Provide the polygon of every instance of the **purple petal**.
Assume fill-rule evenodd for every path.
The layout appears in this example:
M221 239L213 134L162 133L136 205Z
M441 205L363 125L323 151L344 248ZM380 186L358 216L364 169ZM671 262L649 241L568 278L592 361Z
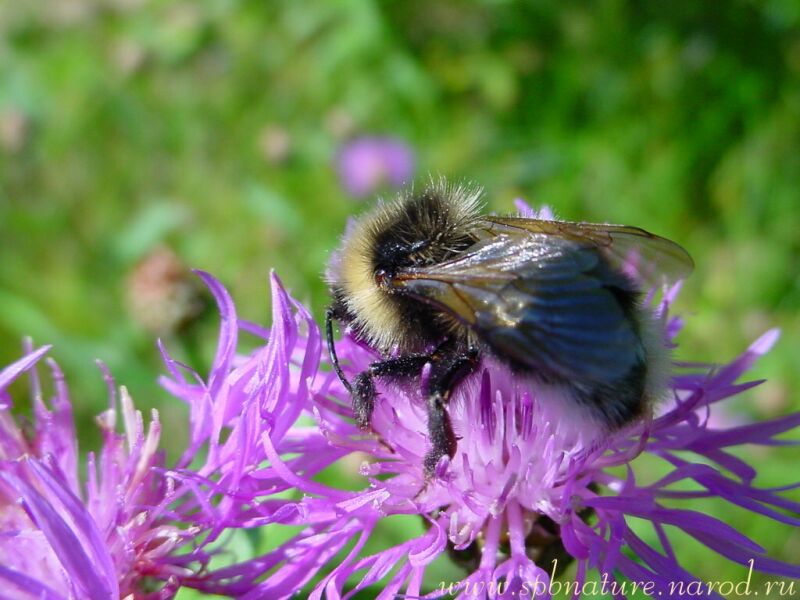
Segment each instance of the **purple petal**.
M229 368L230 364L235 353L238 338L237 317L235 307L231 298L224 286L210 274L202 271L195 271L209 289L214 297L220 312L221 324L217 349L208 383L209 392L212 396L217 393Z
M53 346L46 345L28 354L0 371L0 390L4 390L19 376L33 367Z
M25 574L0 565L0 582L4 582L0 587L4 591L0 591L0 599L5 600L67 600L67 597L59 594L51 588L38 580Z
M84 545L72 528L59 514L53 505L32 486L25 481L24 476L7 471L0 473L0 477L19 493L24 506L31 519L44 534L73 582L79 586L86 598L93 600L101 600L111 598L119 598L116 577L109 580L100 576L93 561L84 551ZM99 532L89 530L81 532L88 537L95 537ZM14 470L18 473L22 465L18 465Z
M31 470L63 509L62 514L68 515L75 525L75 529L81 533L88 543L83 546L91 553L93 560L100 569L100 575L107 581L116 581L116 573L113 562L109 554L106 542L98 529L97 525L78 498L58 480L52 476L49 470L34 459L29 459L27 463Z

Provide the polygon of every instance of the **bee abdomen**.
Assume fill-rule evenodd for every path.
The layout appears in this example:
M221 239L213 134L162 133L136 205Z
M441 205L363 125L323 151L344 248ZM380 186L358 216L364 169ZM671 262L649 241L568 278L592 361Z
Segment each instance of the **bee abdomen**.
M575 383L571 385L573 393L578 401L586 406L604 423L611 428L618 428L633 421L642 415L648 403L646 396L646 391L648 370L646 362L640 361L633 365L625 376L615 381L605 383L593 383L587 384Z

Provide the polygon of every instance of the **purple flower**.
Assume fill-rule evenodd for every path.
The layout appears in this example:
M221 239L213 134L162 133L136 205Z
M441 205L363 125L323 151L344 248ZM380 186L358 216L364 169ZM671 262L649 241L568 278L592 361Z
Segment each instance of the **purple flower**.
M480 372L454 395L449 410L459 442L454 459L441 461L433 478L427 477L422 463L427 450L424 404L416 389L383 384L368 436L354 426L349 399L321 353L319 329L303 307L290 298L273 277L274 326L269 333L232 316L229 300L218 286L215 292L225 314L221 348L208 383L174 378L166 383L173 393L207 408L206 418L194 418L203 439L226 439L213 463L223 478L196 479L197 484L230 498L219 517L229 528L293 526L287 541L266 554L212 572L217 584L207 590L243 598L287 598L304 589L310 598L341 598L368 588L381 590L377 597L437 597L460 591L466 597L548 597L553 565L577 564L576 586L581 589L591 568L611 587L626 579L646 583L653 593L675 598L680 587L700 584L674 550L667 532L678 529L722 557L770 574L800 577L800 568L768 557L762 547L723 521L695 509L697 498L717 498L791 527L799 525L800 505L784 496L797 482L776 490L754 486L755 470L730 450L743 444L784 445L777 436L800 425L800 413L748 426L708 429L707 417L718 404L759 383L738 380L777 339L777 331L768 332L739 357L721 368L689 367L672 379L672 400L657 417L599 439L568 412L557 391L516 379L501 365L485 360ZM425 532L369 552L364 547L382 544L375 532L382 522L400 515L415 515L425 523ZM364 486L358 491L321 484L316 476L329 465L361 457ZM378 358L371 349L346 336L336 346L350 376ZM445 586L425 575L432 561L448 554L466 569L464 579ZM682 321L667 314L677 286L653 310L664 326L665 344L673 345ZM664 476L654 482L640 481L631 465L649 455L668 466ZM267 345L243 357L235 354L237 329L268 339ZM657 544L628 525L632 518L648 523Z
M230 525L254 527L273 518L271 501L252 509L263 489L251 495L257 465L271 456L268 433L277 438L293 427L308 394L303 368L313 373L319 356L319 339L313 331L295 346L305 359L296 377L285 348L297 341L297 335L288 330L284 319L289 300L278 301L270 342L242 367L233 355L239 323L227 293L212 277L200 274L219 302L223 325L214 369L206 380L164 354L171 377L163 383L189 406L190 445L180 460L169 469L158 447L162 427L154 410L148 427L123 386L117 400L111 375L104 371L110 392L109 408L96 419L104 435L101 452L87 454L85 485L79 480L79 458L71 404L63 375L54 361L48 360L56 392L49 406L44 402L36 366L50 348L32 350L0 373L0 594L4 598L97 598L170 599L183 585L207 592L221 585L208 563L225 547L219 538ZM33 401L33 424L26 428L22 418L14 415L9 385L26 372L30 376ZM304 434L304 438L277 452L299 451L303 457L296 465L312 460L324 437ZM293 488L281 480L282 490ZM292 404L296 394L304 401ZM123 432L116 431L119 416Z
M191 528L182 530L163 519L166 501L171 492L171 481L163 474L163 454L157 450L161 427L155 411L147 428L123 386L117 403L110 378L111 398L109 408L96 419L103 433L103 446L98 456L90 452L86 462L87 482L83 486L78 479L79 458L69 396L62 374L55 362L48 360L56 391L49 407L45 404L35 367L50 347L32 351L0 373L0 491L0 585L15 598L122 598L140 590L139 584L148 576L163 581L163 593L152 598L168 598L178 579L188 571L173 557L173 552L195 536ZM28 432L9 411L12 405L7 389L10 383L22 374L29 373L32 385L34 423ZM115 433L118 417L122 417L124 434Z
M309 398L308 382L315 376L320 355L319 334L308 313L277 288L272 331L239 321L230 298L216 279L200 274L217 299L223 322L213 369L206 379L175 360L162 347L169 376L162 379L165 387L188 405L190 442L182 457L168 469L158 445L162 427L154 410L148 428L123 386L117 399L111 375L104 371L110 392L109 408L96 419L104 434L100 454L89 453L86 462L87 482L79 481L79 457L68 388L56 363L48 360L56 390L49 406L44 402L36 366L50 348L32 350L0 373L0 597L7 598L118 598L169 599L182 587L236 594L229 584L230 569L214 571L209 564L226 546L221 536L235 527L255 527L277 520L290 520L293 510L277 507L269 495L298 488L288 467L279 468L277 456L298 453L290 469L311 475L350 451L343 449L320 453L329 444L321 431L296 426ZM33 402L33 422L30 428L16 414L8 386L24 373L30 377ZM248 358L234 356L240 327L270 341ZM118 417L122 420L122 433L116 431ZM258 468L266 462L275 466Z
M106 432L99 462L90 457L88 485L79 485L70 407L60 374L56 371L57 392L50 410L45 407L34 375L34 430L26 436L9 412L8 383L24 372L30 372L47 349L32 352L0 374L0 580L19 597L144 597L142 583L149 576L163 587L155 597L170 597L180 585L238 598L344 598L368 587L379 598L444 596L456 591L467 597L549 597L551 564L577 563L576 585L581 588L591 568L610 584L626 579L652 584L652 593L675 598L674 585L697 582L673 549L667 532L678 529L733 562L778 575L800 577L800 568L770 558L758 544L724 522L693 508L698 498L717 498L793 528L800 505L784 495L796 483L777 489L756 487L754 469L730 450L743 444L784 445L777 436L800 425L800 413L752 425L708 429L707 418L718 404L757 384L738 379L778 338L771 330L734 361L717 369L689 365L672 381L673 401L656 417L600 439L568 414L556 391L516 379L500 364L485 360L479 373L455 393L449 410L459 441L454 459L441 461L433 478L427 477L422 462L428 449L423 402L415 388L383 384L369 435L354 426L350 401L323 353L319 328L306 310L272 277L273 324L268 330L238 318L228 292L210 276L201 274L217 301L222 319L218 347L209 375L203 377L164 353L168 374L161 380L166 390L189 406L190 443L182 458L168 470L157 452L158 420L147 435L125 392L120 395L127 436L113 433L113 411L99 419ZM224 546L226 532L261 528L285 541L255 558L236 556L219 565L212 559ZM331 466L362 458L360 489L323 484L318 476ZM421 519L426 530L395 543L375 534L383 522L405 514ZM336 346L350 376L377 358L374 352L347 335ZM428 569L435 559L448 554L465 568L465 577L449 586L431 579ZM682 322L667 313L677 287L653 308L664 327L665 343L673 344ZM656 482L639 480L631 466L648 455L668 466ZM629 527L631 517L650 525L650 538ZM254 350L239 351L243 335L259 342Z
M414 153L407 144L394 138L372 137L361 137L350 141L340 151L337 158L337 168L342 185L348 193L356 197L369 196L382 186L386 184L396 187L402 186L414 176Z

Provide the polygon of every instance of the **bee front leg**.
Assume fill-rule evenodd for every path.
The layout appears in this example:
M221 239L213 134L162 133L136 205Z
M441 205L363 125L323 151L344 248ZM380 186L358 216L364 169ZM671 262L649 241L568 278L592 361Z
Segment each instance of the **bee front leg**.
M425 364L431 360L431 354L411 354L372 363L367 370L357 375L352 384L351 394L355 419L360 428L365 430L369 429L377 393L374 382L374 377L401 378L415 376L421 372Z
M474 347L470 347L466 353L447 353L433 359L429 384L427 404L428 420L428 431L431 448L426 455L423 462L426 473L431 475L439 461L444 455L454 456L457 446L457 440L447 411L447 407L453 390L460 382L475 370L479 361L479 351Z

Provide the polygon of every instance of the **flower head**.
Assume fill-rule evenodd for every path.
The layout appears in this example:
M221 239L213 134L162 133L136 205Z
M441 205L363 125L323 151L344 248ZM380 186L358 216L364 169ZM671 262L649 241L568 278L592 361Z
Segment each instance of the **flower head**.
M373 193L381 186L387 184L393 187L399 187L408 182L414 172L414 153L408 145L401 141L393 138L371 137L361 137L350 141L340 151L337 158L337 169L343 186L347 192L356 197L364 197Z
M182 585L208 591L220 585L207 564L223 548L218 539L226 530L231 513L245 519L248 526L259 524L256 516L249 522L247 503L255 500L240 484L245 471L267 458L264 453L249 455L247 445L273 425L280 432L294 423L301 405L275 422L270 416L292 401L292 384L288 380L290 365L280 346L295 338L283 328L277 312L273 338L255 363L260 385L234 369L235 324L240 325L227 295L216 281L201 274L218 299L224 323L215 367L206 380L164 354L172 380L164 378L165 386L189 406L190 445L176 463L168 466L159 445L161 425L155 410L147 427L124 386L117 397L111 377L103 367L110 393L109 408L96 419L104 437L101 450L86 457L86 483L79 479L79 456L68 390L57 363L48 360L56 390L49 407L44 401L36 367L50 347L31 350L21 359L0 372L0 589L12 589L14 598L171 598ZM11 413L14 404L8 389L13 380L27 373L32 381L33 428L25 428L22 417ZM305 354L309 362L318 359L319 348L313 348L313 336L304 340L312 345ZM309 458L315 449L299 442L291 448ZM296 392L304 396L307 392L302 379ZM121 416L122 432L116 430ZM240 386L248 383L244 395Z
M443 596L458 592L467 597L548 597L552 574L575 562L578 592L592 569L617 586L626 579L651 583L653 593L674 597L673 585L697 581L672 547L668 531L679 529L721 556L768 573L800 577L800 568L770 558L759 545L725 523L692 507L698 498L717 498L775 521L797 527L800 505L784 496L797 483L775 490L754 485L755 469L729 451L742 444L784 445L777 437L800 424L799 414L761 423L713 429L706 418L716 405L757 384L738 380L778 337L769 331L738 358L721 368L690 367L672 379L672 401L653 418L600 438L566 413L559 391L512 375L502 364L485 359L476 375L456 391L448 409L459 440L454 458L441 460L433 477L425 471L426 416L417 387L383 382L369 435L356 428L348 396L323 355L320 332L307 310L287 294L276 277L272 278L273 323L269 330L239 319L227 291L209 275L200 274L217 301L222 318L217 354L205 378L164 353L168 374L161 380L167 392L189 405L190 442L182 458L168 469L157 451L159 427L156 414L148 433L124 390L120 402L126 435L115 433L116 399L99 421L106 434L98 462L88 456L88 484L80 485L76 469L78 458L66 389L55 365L56 394L50 408L44 407L33 367L48 349L33 351L0 374L0 580L19 597L142 597L146 577L161 583L154 597L169 598L181 586L239 598L288 598L304 590L310 598L342 598L369 588L378 598ZM239 557L225 565L212 562L227 531L290 527L284 541L252 559ZM9 412L8 384L25 371L33 375L34 429L26 434ZM350 376L378 358L373 350L346 334L336 349ZM385 521L411 515L426 527L398 542L381 541L376 532ZM361 487L321 482L322 471L360 457ZM429 577L430 564L440 556L450 556L466 570L463 579L445 586ZM671 345L682 323L667 313L677 287L653 308ZM649 456L666 464L665 474L653 482L636 475L635 462ZM243 334L261 341L254 350L240 351ZM630 527L631 518L648 523L652 536Z
M203 389L209 409L230 415L230 471L222 483L200 482L232 497L224 521L231 527L304 526L272 552L213 572L219 585L212 590L245 598L288 597L305 588L311 598L340 598L367 588L379 589L378 598L441 596L457 590L471 598L478 587L485 597L515 597L525 589L535 597L548 597L553 559L562 567L573 561L578 566L575 584L580 588L591 568L616 585L625 579L648 582L668 598L676 582L697 581L670 544L669 529L682 531L723 557L768 573L798 577L800 568L767 557L762 547L722 521L692 508L697 498L717 498L792 527L800 521L786 512L800 510L781 490L756 487L754 469L730 453L730 448L744 444L777 445L776 436L800 425L800 415L720 430L710 429L704 416L718 404L758 383L737 381L757 358L778 339L775 331L768 332L738 358L721 368L694 367L672 379L672 401L656 417L598 439L573 419L565 417L559 392L513 376L503 365L486 360L471 381L459 388L450 403L450 417L459 440L455 457L441 461L431 478L422 463L428 447L423 401L414 387L384 383L372 419L372 433L366 435L355 426L348 396L320 353L320 331L302 307L273 279L275 321L266 346L242 357L234 354L236 329L259 333L253 325L225 318L225 353L219 356L208 384L171 382L176 394ZM368 553L364 548L382 522L400 515L415 515L426 525L423 533ZM362 457L363 488L354 491L321 483L316 476L327 467L350 457ZM378 355L347 335L336 346L350 376L366 368ZM443 590L425 574L431 562L448 554L466 569L465 578ZM653 310L664 327L665 343L673 344L681 322L667 313L677 287ZM636 476L635 462L647 456L660 460L667 468L665 476L651 482ZM630 519L644 520L653 530L650 539L631 527Z
M86 461L87 481L83 486L78 477L79 458L69 396L62 374L54 361L48 360L55 385L55 394L49 408L44 402L35 366L50 348L44 347L27 354L0 374L0 388L6 400L0 412L0 579L21 598L121 598L140 590L141 581L151 576L165 583L165 594L186 570L173 560L172 553L196 534L190 529L180 529L165 520L165 501L171 493L171 482L163 473L164 454L158 450L161 427L155 411L147 428L123 386L118 402L112 388L109 408L96 419L103 433L103 446L98 456L90 452ZM7 389L12 380L27 372L31 376L34 404L33 431L27 432L10 412L11 404ZM124 433L116 433L118 417L122 417Z
M29 349L24 357L0 372L0 588L14 598L97 598L171 599L180 587L229 592L230 570L210 571L209 562L224 549L223 535L235 527L256 527L291 515L268 499L261 504L260 498L295 487L289 469L278 470L282 477L269 477L270 470L257 468L277 456L297 452L291 468L312 474L349 451L318 452L328 444L323 434L296 429L296 422L309 398L308 382L316 372L320 354L319 336L307 312L295 305L301 316L292 315L292 304L284 295L278 298L271 332L238 320L229 296L214 278L199 274L217 298L223 323L214 368L205 379L163 351L169 376L163 378L164 387L189 407L189 445L177 463L168 466L159 445L161 426L156 410L148 427L123 386L117 396L110 374L101 366L109 386L109 408L96 418L104 436L100 452L86 455L86 483L78 476L80 459L67 386L56 362L48 360L56 392L49 404L45 403L36 367L50 348ZM25 373L30 377L33 402L33 425L27 428L23 417L15 413L9 386ZM239 327L270 341L247 360L234 355ZM306 326L299 337L296 319Z

